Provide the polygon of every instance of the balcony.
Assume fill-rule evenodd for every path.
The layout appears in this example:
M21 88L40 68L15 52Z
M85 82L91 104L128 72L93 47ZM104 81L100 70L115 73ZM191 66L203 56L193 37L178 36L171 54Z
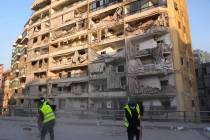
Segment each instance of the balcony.
M12 81L11 86L13 89L18 89L20 85L20 83L19 79L14 79L16 80Z
M133 52L136 54L133 54L137 57L135 58L141 58L145 57L152 56L154 55L155 51L161 51L159 52L163 55L166 55L171 54L172 48L167 44L158 44L160 45L154 48L152 48L141 50L140 50Z
M46 84L47 82L47 78L45 77L40 78L42 77L39 78L35 78L37 77L33 78L28 80L27 81L28 84L39 85Z
M32 9L36 11L45 7L45 6L50 4L51 2L51 0L35 0L35 1L32 6Z
M80 53L81 49L80 51L76 51L72 54L66 54L68 55L63 54L63 56L57 56L56 58L56 56L51 60L50 65L50 69L52 70L56 70L70 68L85 66L87 65L88 61L87 57L88 57L87 53L81 52Z
M83 73L84 74L79 74L76 76L75 74L74 77L68 77L66 78L62 77L64 78L60 77L62 78L55 76L57 77L50 77L49 83L64 83L68 84L74 82L78 83L79 81L79 83L82 82L87 82L88 81L88 77L87 74Z
M50 21L48 20L44 22L40 24L39 24L36 26L30 29L28 33L31 39L32 38L37 37L43 35L43 34L47 34L49 32L50 28Z
M42 66L35 66L30 68L30 71L37 72L45 72L47 70L48 66L46 65Z
M34 61L39 59L43 59L48 57L49 50L48 47L44 47L40 48L37 48L32 50L29 54L28 60L29 59L31 62L33 60Z
M139 76L155 75L165 75L165 74L174 72L173 65L172 67L172 63L168 63L170 64L151 64L140 66L141 67L136 66L136 69L133 71L129 71L129 74L127 75L132 76L136 76L141 77Z
M40 24L44 23L44 21L45 23L48 19L49 21L50 15L49 11L44 11L43 13L37 14L32 16L31 19L30 27L34 27L39 25Z
M48 59L39 59L41 60L33 61L32 61L30 66L28 70L36 72L45 72L47 70L48 66Z
M57 2L52 4L52 8L53 10L52 14L52 18L60 16L70 12L70 11L74 11L74 10L83 8L84 6L85 10L87 8L86 4L87 6L87 1L85 0L81 0L77 2L60 0L60 1Z
M162 0L150 1L152 0L142 1L136 1L130 2L130 0L126 0L127 3L130 3L126 5L125 8L125 15L127 16L137 13L145 12L145 11L159 7L167 7L167 2Z
M63 40L67 38L77 38L79 36L85 36L83 35L87 34L87 24L85 20L80 20L82 21L78 21L78 22L64 27L60 29L56 30L52 32L52 38L53 44L56 40L56 42L59 41Z
M104 29L100 31L96 31L91 33L91 38L90 42L92 46L98 46L103 45L109 43L116 42L120 41L124 39L124 30L122 25L120 26L114 27L106 29Z
M91 4L90 2L90 6L88 7L90 7L89 11L92 12L93 12L97 11L101 9L105 9L107 7L111 6L115 6L115 4L120 3L124 0L111 0L103 1L103 2L99 0L97 0L93 1Z
M22 71L21 69L19 74L20 76L18 77L22 78L26 78L26 69L22 69Z
M76 50L87 49L87 43L88 45L87 38L81 38L83 39L76 38L72 40L70 38L69 40L60 42L60 44L52 44L50 48L50 54L48 55L53 56L61 54L64 54L68 52L74 52Z
M150 17L147 17L143 19L139 19L127 22L126 26L125 24L125 29L127 37L129 38L133 38L134 40L138 40L150 37L157 35L157 36L165 34L169 32L169 28L168 14L166 13L160 13L162 14L157 14Z
M129 86L130 84L129 90L130 88L130 94L131 92L130 96L136 97L140 97L145 99L152 98L164 98L175 97L177 90L176 92L176 87L170 86L171 85L167 86L162 86L161 89L153 87L141 85L141 81L137 80L128 81L130 82Z
M118 7L118 8L111 10L107 12L94 17L92 19L90 23L90 27L93 29L105 28L109 28L119 25L119 24L123 24L123 9L122 7Z
M90 80L94 80L107 79L107 75L104 71L104 73L101 73L93 74L94 73L90 74Z
M91 92L89 95L90 98L113 98L111 99L115 98L119 98L126 97L126 92L124 91L114 91L112 92Z

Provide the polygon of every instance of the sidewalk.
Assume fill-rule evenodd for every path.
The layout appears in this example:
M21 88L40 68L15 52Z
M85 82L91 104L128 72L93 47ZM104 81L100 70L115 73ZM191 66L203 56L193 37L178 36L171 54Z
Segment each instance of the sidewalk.
M181 130L187 129L200 130L204 130L208 127L210 127L210 123L196 123L178 122L159 122L151 121L153 122L147 121L143 121L142 124L143 127L147 129L162 129ZM119 127L123 127L123 121L105 120L89 119L85 119L67 118L59 118L55 121L58 123L72 125L79 125L98 126L108 126L113 127L111 126ZM34 117L0 117L0 122L1 120L5 121L9 121L26 122L31 123L35 125L36 125L37 119Z

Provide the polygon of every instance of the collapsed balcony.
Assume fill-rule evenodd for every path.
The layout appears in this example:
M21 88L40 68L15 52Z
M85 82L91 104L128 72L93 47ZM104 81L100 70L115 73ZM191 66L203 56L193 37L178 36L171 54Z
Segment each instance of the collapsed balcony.
M116 26L118 24L122 24L123 22L123 8L121 7L117 7L119 8L114 9L98 15L93 17L92 18L90 21L90 27L93 28L103 28L107 27Z
M127 55L129 60L128 63L128 71L129 75L134 76L143 76L152 75L165 74L173 72L173 71L172 50L171 45L170 35L165 33L160 35L150 36L146 38L142 39L137 37L135 38L131 38L131 39L127 41L126 47L128 48L127 51Z
M51 94L54 96L57 96L65 94L68 95L72 96L74 95L78 97L79 97L85 94L86 93L88 93L88 86L87 82L78 82L80 83L75 82L77 83L73 82L75 83L69 82L63 82L65 83L60 83L52 84L51 90Z
M89 65L89 75L91 82L91 86L94 86L90 89L92 89L96 91L101 91L105 92L106 91L117 90L121 90L125 89L126 83L124 63L121 62L123 62L122 59L118 58L112 59L114 58L104 58L105 60L105 62L96 62Z
M29 96L33 96L37 97L42 96L47 94L47 85L46 84L43 84L39 85L32 85L28 86L28 90L24 93L27 94L31 95Z
M40 34L44 33L50 30L50 21L49 20L47 21L42 23L38 25L37 25L29 30L28 34L30 35L28 36L36 36Z
M74 70L70 69L66 69L54 71L51 71L52 76L51 74L50 79L52 80L56 80L63 81L61 80L65 81L66 78L66 80L69 79L71 80L71 77L73 81L73 78L77 79L75 78L86 77L87 77L87 69L84 67L77 69L72 69Z
M35 1L32 6L32 8L33 10L38 11L40 9L44 8L46 6L51 4L51 0L35 0Z
M60 55L62 56L57 56L52 58L50 64L51 69L55 70L56 69L65 68L69 68L82 66L87 65L88 59L88 57L87 50L86 50L82 49L84 50L79 50L71 53L65 54Z
M67 13L69 11L74 11L76 8L76 10L79 9L83 9L83 11L87 11L87 1L81 0L83 1L79 0L73 0L69 1L61 1L59 4L59 0L57 3L53 3L52 8L52 15L55 16L56 16L63 13Z
M106 43L118 41L123 39L124 34L124 30L123 25L119 25L119 26L103 29L93 32L90 35L90 41L92 45L101 45Z
M125 5L125 15L129 15L141 12L143 12L147 10L152 9L156 7L165 7L167 6L167 2L164 0L148 0L140 1L126 0L127 5Z
M149 18L138 20L133 21L128 23L125 25L126 35L132 37L137 35L139 36L143 36L145 37L154 35L159 34L164 32L168 32L168 28L167 27L169 26L168 19L168 15L165 13L161 13L163 14L156 15Z
M134 96L151 97L157 96L162 97L172 97L176 95L176 89L174 85L169 84L169 80L163 80L162 81L160 77L151 77L145 81L143 77L143 79L135 77L130 77L128 78L129 82L129 89L130 93ZM167 77L165 78L167 79Z
M11 83L11 87L14 89L18 89L20 85L20 83L19 79L14 79Z
M144 65L137 70L139 71L134 72L136 73L130 74L128 75L141 76L153 75L157 75L161 74L164 75L168 73L172 73L173 71L173 69L172 64L151 64L147 65Z
M29 54L30 57L28 58L31 59L36 58L37 59L42 56L45 55L47 55L49 53L49 49L47 45L46 47L36 48L30 51Z
M48 65L48 59L47 58L43 59L34 61L31 62L31 66L30 70L35 71L45 71L47 69Z
M42 81L46 81L47 79L47 72L37 72L39 73L34 73L34 77L32 81L32 82L36 82L37 80L37 82Z
M84 33L82 32L79 34L79 32L86 29L87 27L87 20L79 20L81 21L77 21L77 22L63 27L59 29L52 32L52 41L53 41L62 37L68 36L73 34L75 37L75 33L79 35L82 34L81 35Z
M83 35L78 37L73 38L69 38L59 42L60 43L55 43L51 44L50 48L50 52L55 52L71 48L77 47L79 50L81 46L81 49L86 47L83 46L86 46L88 42L87 39L87 35Z
M84 20L87 18L87 10L85 6L77 9L64 14L56 17L54 18L52 18L51 23L51 27L54 28L60 28L65 26L69 24L72 24L79 21Z
M49 10L47 11L42 13L38 15L32 17L30 23L30 25L33 25L44 21L48 19L49 19L50 15L49 14Z
M137 48L135 52L134 51L134 55L138 58L149 57L153 56L151 57L159 57L156 55L160 55L163 58L167 57L167 55L170 55L172 51L172 48L168 45L170 44L166 44L162 41L164 40L159 40L161 41L157 41L157 46L153 48L147 48L140 50L140 48Z
M22 69L21 69L19 74L20 76L20 78L26 79L26 69L24 68Z
M44 46L47 45L50 39L50 37L49 33L47 33L40 36L36 37L35 37L32 39L30 41L28 45L32 47Z

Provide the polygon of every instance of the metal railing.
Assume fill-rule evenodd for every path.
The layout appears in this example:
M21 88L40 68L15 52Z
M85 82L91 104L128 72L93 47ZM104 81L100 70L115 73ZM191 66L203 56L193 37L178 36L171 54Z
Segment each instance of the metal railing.
M127 5L125 6L131 6L131 8L127 13L124 14L127 16L135 13L139 13L144 11L147 10L158 7L166 7L167 5L167 3L165 2L163 2L160 0L159 1L151 5L150 6L149 1L147 6L146 7L144 3L144 7L141 2L142 1L135 1L131 3L130 3ZM132 10L132 7L135 7L134 6L139 8L133 8Z
M90 12L94 12L101 9L109 6L114 4L122 2L124 0L107 0L107 1L102 3L100 0L97 0L93 1L90 5L90 9L89 10Z
M210 122L210 111L201 111L197 112L185 111L165 110L152 110L148 111L144 111L144 115L142 116L142 120L151 121L159 121L178 122ZM68 110L70 111L62 110L58 110L57 109L56 114L58 118L67 118L71 119L72 118L83 119L87 119L108 120L121 120L122 122L124 115L124 111L122 110L109 110L105 109L91 110L81 109L79 110ZM1 114L5 116L10 116L29 117L36 117L38 114L38 108L18 106L9 106L8 109L1 109Z

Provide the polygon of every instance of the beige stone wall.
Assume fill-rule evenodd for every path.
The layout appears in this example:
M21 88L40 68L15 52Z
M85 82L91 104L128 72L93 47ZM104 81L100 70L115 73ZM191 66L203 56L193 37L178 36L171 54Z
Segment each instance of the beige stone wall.
M174 1L170 0L168 0L168 6L169 20L171 31L171 35L173 42L173 56L174 66L176 70L176 80L177 94L178 110L189 111L194 111L198 110L198 103L197 88L194 67L194 59L192 53L191 37L190 32L190 28L186 2L185 0L181 1L176 1L178 10L175 10L174 3ZM195 106L193 108L192 105L194 101ZM183 65L182 63L181 61L183 61Z

